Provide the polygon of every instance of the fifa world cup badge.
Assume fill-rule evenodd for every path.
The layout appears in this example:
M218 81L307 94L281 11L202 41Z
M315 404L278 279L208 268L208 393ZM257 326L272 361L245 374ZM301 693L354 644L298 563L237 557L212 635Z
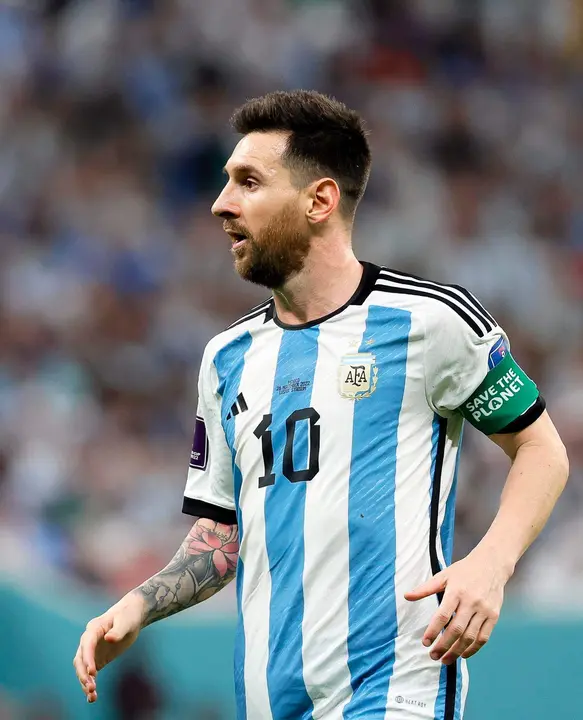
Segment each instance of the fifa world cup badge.
M369 397L376 389L378 378L378 368L375 363L375 356L371 353L351 353L343 356L341 360L339 375L340 393L343 398L358 400Z

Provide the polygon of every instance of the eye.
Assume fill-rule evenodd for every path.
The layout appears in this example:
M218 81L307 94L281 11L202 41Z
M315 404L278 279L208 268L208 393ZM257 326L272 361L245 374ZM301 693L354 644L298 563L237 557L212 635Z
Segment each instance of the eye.
M251 190L255 190L258 186L258 184L256 180L250 177L249 177L245 179L243 184L246 189Z

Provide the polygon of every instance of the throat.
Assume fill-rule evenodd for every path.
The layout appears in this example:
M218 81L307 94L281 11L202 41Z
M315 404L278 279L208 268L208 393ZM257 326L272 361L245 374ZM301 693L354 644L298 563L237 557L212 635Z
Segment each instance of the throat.
M309 277L295 277L283 288L274 290L275 307L278 319L284 324L292 326L315 322L344 308L355 294L360 285L363 274L363 266L355 259L355 264L343 272L331 274L319 278Z

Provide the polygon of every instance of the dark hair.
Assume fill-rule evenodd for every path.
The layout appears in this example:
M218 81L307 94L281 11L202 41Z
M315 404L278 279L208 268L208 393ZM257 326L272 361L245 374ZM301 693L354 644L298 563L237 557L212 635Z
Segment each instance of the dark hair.
M302 188L320 177L331 177L337 182L341 191L341 213L352 218L366 188L371 166L371 153L363 121L359 114L333 98L314 91L295 90L273 92L249 101L235 111L231 123L236 132L245 135L254 132L287 131L291 133L282 161L291 170L294 181Z

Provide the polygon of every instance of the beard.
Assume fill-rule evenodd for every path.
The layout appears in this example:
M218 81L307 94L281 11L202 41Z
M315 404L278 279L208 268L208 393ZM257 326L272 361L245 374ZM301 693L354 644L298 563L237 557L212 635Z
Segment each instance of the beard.
M296 208L291 202L277 215L272 218L264 228L254 236L245 230L246 240L243 246L232 251L235 258L235 269L244 280L272 289L282 288L287 281L302 270L311 246L311 239L307 226L304 231L300 227ZM234 230L238 229L234 223L229 224Z

